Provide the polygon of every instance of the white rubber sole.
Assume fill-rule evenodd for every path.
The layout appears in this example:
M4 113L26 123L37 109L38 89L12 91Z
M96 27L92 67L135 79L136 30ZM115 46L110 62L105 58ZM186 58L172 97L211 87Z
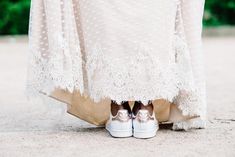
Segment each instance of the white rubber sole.
M155 137L158 129L153 129L155 130L145 131L147 132L143 131L140 131L142 132L136 131L134 130L133 136L136 138L150 138Z
M131 137L133 135L132 130L112 130L108 128L105 129L109 132L109 133L111 136L116 137Z

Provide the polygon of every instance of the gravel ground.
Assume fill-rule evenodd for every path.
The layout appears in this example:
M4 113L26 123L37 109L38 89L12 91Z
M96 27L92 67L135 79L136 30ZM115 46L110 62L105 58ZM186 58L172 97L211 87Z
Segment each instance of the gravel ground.
M235 37L226 38L222 37L218 38L204 38L204 47L206 55L206 60L208 107L208 125L206 129L194 130L186 132L182 131L171 131L168 126L162 126L158 132L157 136L151 139L143 140L132 138L113 138L102 128L98 128L70 115L65 112L65 105L52 99L52 103L48 105L39 102L31 104L27 100L24 94L24 85L26 76L27 54L27 37L10 38L10 37L0 38L0 108L0 157L66 157L77 156L81 157L100 156L106 157L115 156L133 156L137 157L142 156L148 157L159 156L164 157L175 156L204 156L235 157L235 151L235 74L233 73L235 66Z

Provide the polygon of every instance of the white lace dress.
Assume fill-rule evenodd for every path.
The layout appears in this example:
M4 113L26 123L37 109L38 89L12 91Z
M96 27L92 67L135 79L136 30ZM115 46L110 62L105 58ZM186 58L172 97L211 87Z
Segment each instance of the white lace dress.
M201 49L201 37L204 0L150 0L146 1L138 0L117 0L113 1L109 0L32 0L29 36L30 46L27 89L28 93L36 93L41 91L49 95L57 87L71 91L78 90L83 94L90 96L94 102L98 102L104 98L109 98L115 100L119 103L125 100L139 100L146 104L148 100L165 99L177 105L184 115L205 117L206 113L206 101L203 53Z

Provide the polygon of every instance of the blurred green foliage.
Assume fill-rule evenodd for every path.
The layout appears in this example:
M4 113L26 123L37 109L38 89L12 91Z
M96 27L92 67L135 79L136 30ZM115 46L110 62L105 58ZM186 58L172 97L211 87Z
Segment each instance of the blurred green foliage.
M30 0L0 0L0 35L15 34L27 34L28 30L29 8L30 10ZM205 10L204 17L204 25L207 26L212 26L231 25L235 25L235 0L206 0Z
M30 5L30 0L0 0L0 35L13 34L27 34L28 28L29 11Z
M213 26L230 25L235 25L235 0L206 0L205 10L204 15L204 25L207 26Z

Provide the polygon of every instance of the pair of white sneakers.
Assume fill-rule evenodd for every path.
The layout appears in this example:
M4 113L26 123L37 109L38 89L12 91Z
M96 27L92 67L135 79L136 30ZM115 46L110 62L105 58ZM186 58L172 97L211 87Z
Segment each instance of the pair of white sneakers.
M114 117L110 112L110 117L108 121L107 120L106 125L105 127L111 135L111 136L116 137L128 137L133 136L137 138L150 138L155 136L158 129L158 122L155 117L154 111L152 115L151 116L148 110L144 109L140 109L137 113L136 115L128 113L128 110L124 109L120 109Z

